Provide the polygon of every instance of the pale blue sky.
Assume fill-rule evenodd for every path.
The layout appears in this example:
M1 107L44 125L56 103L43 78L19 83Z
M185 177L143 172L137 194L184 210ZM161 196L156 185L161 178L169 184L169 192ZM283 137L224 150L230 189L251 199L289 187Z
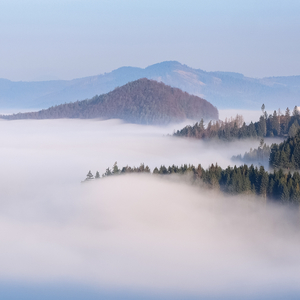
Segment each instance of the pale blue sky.
M166 60L176 60L184 64L209 71L233 71L256 77L286 75L300 75L300 0L290 0L281 1L261 0L205 0L171 0L98 0L0 0L0 78L7 78L13 80L29 80L53 78L68 79L104 73L122 66L134 66L143 67Z

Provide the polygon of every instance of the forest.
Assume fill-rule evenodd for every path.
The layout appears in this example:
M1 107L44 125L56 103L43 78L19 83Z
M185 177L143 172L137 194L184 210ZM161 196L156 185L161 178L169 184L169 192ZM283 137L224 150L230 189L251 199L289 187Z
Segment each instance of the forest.
M284 172L280 169L269 173L262 166L258 168L257 167L244 165L239 167L236 166L223 169L216 164L213 164L207 169L202 168L201 163L197 166L184 164L179 167L174 165L167 167L163 165L155 168L152 173L149 167L142 164L138 167L124 167L119 169L116 162L111 169L108 167L102 177L97 170L95 179L105 178L111 176L118 176L124 174L136 173L140 174L145 173L153 174L153 176L165 176L174 174L185 175L189 182L194 185L205 187L211 189L218 190L227 194L238 195L255 195L266 201L287 205L293 207L299 207L300 201L300 176L299 172ZM90 170L84 182L94 180L94 176Z
M272 144L271 148L270 159L269 161L272 168L281 168L295 170L300 169L300 131L299 129L295 136L291 136L286 140L278 145L279 144Z
M269 163L269 165L272 169L276 169L299 170L300 168L300 129L298 129L297 134L289 136L286 140L279 144L274 143L270 146L266 145L263 139L261 139L259 147L256 149L250 149L250 151L245 153L244 156L240 155L234 156L232 158L233 161L240 161L246 163L256 163L265 164Z
M174 174L183 175L187 178L191 184L197 185L211 189L218 190L225 193L235 195L243 194L254 195L266 201L283 204L293 207L299 207L300 203L300 176L299 172L283 171L283 169L288 169L295 170L300 169L300 132L299 125L300 117L297 107L295 107L291 116L290 109L286 109L285 115L274 111L273 115L268 116L264 109L264 104L262 110L263 114L258 122L246 125L241 116L238 116L234 119L223 121L209 122L205 129L203 120L193 126L189 126L185 127L187 137L192 137L200 139L214 138L214 137L227 140L238 138L254 137L256 138L261 137L258 149L252 149L243 156L239 155L232 158L234 160L239 160L246 163L261 162L269 162L274 172L267 172L263 166L257 167L245 164L241 166L228 167L224 169L214 163L207 169L202 168L201 163L197 166L184 164L179 167L174 165L167 167L163 165L157 167L151 172L150 168L142 164L138 167L132 167L126 166L120 169L116 162L111 169L109 167L101 177L98 170L95 175L95 179L104 178L109 176L126 174L131 173L148 173L163 176ZM263 137L275 137L273 136L288 137L285 141L280 144L273 144L268 147L264 141ZM94 180L94 176L90 170L85 181Z
M47 119L70 118L93 119L91 118L114 119L120 119L130 123L160 125L167 124L171 122L180 122L186 119L218 119L218 112L217 108L207 101L197 96L191 95L177 88L170 87L160 82L144 78L131 82L121 87L116 88L111 92L98 96L97 95L91 99L58 105L42 110L35 112L21 113L10 115L2 115L0 118L9 120L24 119Z
M283 115L280 110L280 109L268 115L263 104L262 107L262 114L257 122L252 122L248 125L244 122L242 116L238 115L234 118L227 119L224 121L219 120L215 121L211 121L205 126L203 118L192 126L188 125L181 129L176 131L173 135L179 137L183 137L207 140L210 139L218 139L230 141L236 139L254 138L275 137L291 137L295 135L300 127L299 125L300 121L300 115L296 106L291 113L288 107Z

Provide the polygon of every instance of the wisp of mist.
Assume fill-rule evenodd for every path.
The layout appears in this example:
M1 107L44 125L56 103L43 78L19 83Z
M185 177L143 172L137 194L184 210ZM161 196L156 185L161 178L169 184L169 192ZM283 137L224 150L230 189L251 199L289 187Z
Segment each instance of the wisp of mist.
M20 121L1 121L1 156L2 160L0 214L0 299L156 299L284 299L287 295L290 300L300 296L300 240L298 216L282 208L264 204L261 200L248 196L226 196L219 192L189 185L183 177L162 177L149 174L116 176L82 183L88 171L103 173L117 161L118 166L138 166L143 163L152 169L161 165L201 164L205 168L216 162L223 167L232 166L231 157L258 146L258 141L216 142L204 142L168 136L175 130L181 128L183 124L160 127L125 124L117 120L104 121L94 120L24 120Z

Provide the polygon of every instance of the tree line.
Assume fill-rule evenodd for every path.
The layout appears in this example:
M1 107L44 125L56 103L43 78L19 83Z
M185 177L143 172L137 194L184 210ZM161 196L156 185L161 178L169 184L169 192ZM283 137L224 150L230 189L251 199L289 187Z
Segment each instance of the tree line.
M167 167L163 165L159 167L154 168L152 174L164 176L173 174L188 175L187 177L192 184L207 187L207 188L219 190L225 193L234 195L243 194L247 194L259 196L264 200L288 205L294 207L299 207L300 201L300 176L299 172L290 173L292 172L285 173L281 169L268 173L263 166L258 167L244 165L239 167L236 166L223 169L216 164L213 164L207 169L202 168L201 163L197 166L184 164L179 167L174 165ZM101 178L129 173L147 173L151 174L150 168L142 164L138 167L131 168L127 166L119 169L116 162L111 169L107 168ZM90 170L87 175L86 182L95 179L93 175ZM98 171L95 178L100 178Z
M287 136L294 137L300 127L300 115L296 105L291 113L288 107L283 115L279 109L278 111L274 110L273 114L268 115L264 105L261 106L262 114L257 122L252 122L248 125L245 123L242 116L238 115L235 118L225 119L225 121L217 120L219 121L211 121L205 126L203 118L200 122L196 122L193 126L188 125L181 129L176 131L173 136L201 139L217 139L228 140L248 138L267 137L285 137Z
M231 159L234 161L241 161L247 163L256 163L265 164L269 163L270 155L271 151L271 147L269 146L265 143L263 138L261 138L259 146L257 149L254 149L250 148L250 151L245 153L243 156L240 154L232 157Z

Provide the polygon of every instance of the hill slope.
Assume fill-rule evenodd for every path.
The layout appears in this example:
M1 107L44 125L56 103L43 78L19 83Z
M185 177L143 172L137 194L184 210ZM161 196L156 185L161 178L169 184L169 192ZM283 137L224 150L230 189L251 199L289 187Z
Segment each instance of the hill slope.
M31 108L43 108L62 103L90 98L97 94L107 93L117 87L141 78L147 78L163 82L168 85L179 88L191 94L197 95L206 99L219 108L236 108L259 109L264 102L267 109L271 110L280 108L284 109L283 104L284 100L284 106L292 107L299 105L300 93L300 76L276 77L257 79L246 77L241 74L229 72L208 72L198 69L194 69L174 61L155 64L144 69L131 67L123 67L106 74L70 80L65 80L38 82L14 82L4 79L0 79L0 109L16 108L20 109Z
M14 114L9 116L2 116L3 118L11 120L18 119L43 119L66 118L101 118L108 119L115 118L122 119L128 122L143 124L166 124L172 122L177 122L185 120L186 118L195 119L218 119L218 111L212 104L201 98L189 94L180 90L155 81L144 78L127 84L107 94L96 96L89 100L78 101L74 103L63 104L36 112Z

